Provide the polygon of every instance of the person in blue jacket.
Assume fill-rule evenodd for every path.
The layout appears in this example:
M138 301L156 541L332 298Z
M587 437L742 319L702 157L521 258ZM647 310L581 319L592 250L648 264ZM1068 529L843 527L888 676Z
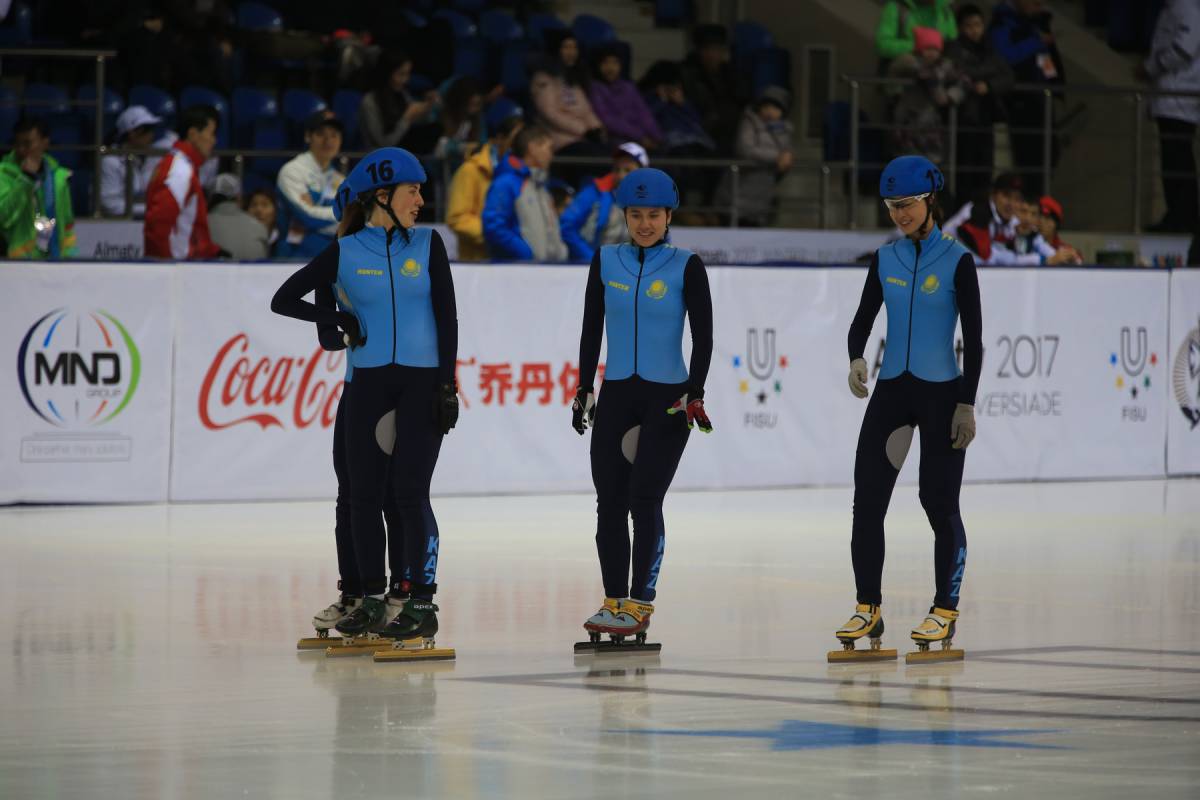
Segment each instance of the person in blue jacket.
M572 261L590 263L595 251L604 244L618 244L629 238L622 211L615 202L615 191L624 177L634 170L650 166L648 156L644 148L636 142L627 142L619 146L613 153L613 170L601 178L589 179L560 217L560 229L562 237L568 248Z
M562 262L567 260L568 252L560 234L558 216L548 184L548 171L553 159L553 143L549 133L538 125L524 127L514 138L511 151L500 161L486 196L482 216L483 234L492 259L502 261L523 261Z
M455 371L457 355L457 322L453 282L444 244L435 230L414 227L423 202L420 190L427 177L419 161L405 149L390 147L374 150L357 165L338 192L343 211L338 240L282 284L271 303L274 312L317 323L336 324L345 334L354 374L345 414L345 442L351 494L351 526L363 595L362 603L335 627L350 637L368 633L403 639L421 637L431 642L437 630L436 579L440 534L429 500L430 485L443 437L457 423L458 405ZM399 614L389 623L385 598L388 588L384 559L385 537L381 514L387 492L394 492L411 578L410 595ZM302 299L307 293L334 284L344 310L323 308Z
M847 649L865 635L876 649L883 630L881 583L884 554L884 519L898 474L917 428L920 433L919 497L934 533L935 595L929 614L910 634L920 649L940 640L945 648L954 635L967 546L959 504L966 449L975 436L974 403L981 373L983 348L979 285L974 259L963 246L940 230L937 194L945 186L941 171L924 156L902 156L892 161L880 176L880 194L903 238L880 248L872 259L860 301L848 334L849 388L855 397L867 398L868 367L863 355L879 307L887 307L887 344L876 387L864 417L856 450L851 551L857 589L856 613L835 634ZM955 329L961 317L963 341L963 369L959 369L955 348Z
M665 547L663 502L694 424L707 433L713 429L704 408L704 387L713 348L713 315L706 268L698 255L667 243L671 212L679 206L679 192L673 180L661 170L645 168L627 174L616 191L616 202L623 211L630 238L625 244L601 246L592 258L587 282L580 347L580 382L572 408L572 426L581 436L592 423L591 470L597 494L597 547L606 597L601 609L584 623L594 642L605 632L618 639L631 634L644 644ZM593 387L604 333L608 343L604 380L597 403ZM693 338L690 364L684 361L682 344L685 315ZM629 517L633 519L633 544L630 550Z

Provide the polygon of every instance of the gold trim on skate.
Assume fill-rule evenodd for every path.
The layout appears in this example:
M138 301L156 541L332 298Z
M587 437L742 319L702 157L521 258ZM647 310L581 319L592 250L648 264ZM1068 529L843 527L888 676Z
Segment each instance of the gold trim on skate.
M297 650L322 650L332 646L339 646L343 639L340 637L331 637L327 636L308 637L299 639L297 645Z
M882 649L880 638L884 631L881 605L858 603L855 608L855 613L834 635L842 643L842 650L827 651L827 661L831 663L863 663L896 660L899 652L894 649ZM856 650L856 643L864 638L869 639L870 645L868 649ZM861 625L851 627L857 621L862 621Z
M376 649L374 656L374 662L401 662L454 660L457 652L452 648L437 648L433 639L427 639L420 637L415 637L407 640L392 640L390 646L383 649Z
M951 639L942 640L942 646L939 650L930 648L927 643L918 642L918 650L906 654L906 664L926 664L962 661L965 657L965 650L951 648ZM922 649L921 644L927 645Z
M882 649L880 640L872 640L869 648L860 650L855 648L854 641L843 642L843 649L827 651L827 660L831 663L862 663L898 660L898 649Z
M340 640L341 644L327 647L325 651L327 657L337 657L369 654L390 646L390 641L381 637L377 634L370 634L365 636L353 637L345 637Z

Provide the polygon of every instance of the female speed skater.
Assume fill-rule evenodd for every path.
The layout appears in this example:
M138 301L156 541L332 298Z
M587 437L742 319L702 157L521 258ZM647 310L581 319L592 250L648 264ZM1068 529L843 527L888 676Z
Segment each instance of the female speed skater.
M374 150L355 167L338 190L343 211L338 240L285 282L272 301L273 312L309 321L336 325L346 334L354 386L345 401L345 443L350 489L350 517L355 556L362 585L362 602L335 626L350 637L373 633L396 639L424 638L430 645L437 630L435 595L440 532L429 501L429 489L443 437L457 422L458 402L454 378L457 354L457 321L453 283L444 244L436 231L415 227L423 201L420 190L427 177L419 161L407 150L391 147ZM410 595L394 619L388 620L388 584L384 560L385 536L381 514L387 493L394 493L410 580ZM343 310L331 310L302 300L308 292L335 284Z
M944 187L942 172L922 156L903 156L892 161L881 174L880 193L892 219L905 236L875 252L848 338L850 391L858 398L867 398L868 365L862 355L881 304L887 307L887 344L876 388L865 413L856 450L851 551L857 590L855 615L835 633L845 650L830 652L830 660L853 659L856 651L864 658L895 658L895 651L881 651L878 643L883 632L881 583L884 554L884 520L894 486L916 428L920 433L919 497L934 533L935 594L929 613L910 633L921 654L909 654L909 660L930 660L929 643L942 642L945 659L962 657L962 651L949 651L959 615L958 604L967 551L966 536L958 504L967 447L975 436L974 403L982 366L982 328L979 289L975 262L967 250L939 229L937 192ZM963 338L963 370L959 370L955 350L955 329L961 317ZM872 650L854 651L856 640L870 638Z
M591 471L597 494L597 547L606 597L600 610L584 623L593 645L606 633L619 645L627 635L644 644L664 552L665 537L663 502L694 424L707 433L713 430L702 400L713 347L713 315L706 269L698 255L666 242L673 210L679 206L679 192L673 180L662 170L643 168L626 175L617 189L615 203L623 210L631 242L600 247L592 259L587 283L580 348L580 383L574 400L572 426L581 435L592 424ZM606 371L598 402L593 389L604 332L608 340ZM689 321L693 345L690 364L685 365L682 352L684 315ZM628 523L633 518L632 552Z

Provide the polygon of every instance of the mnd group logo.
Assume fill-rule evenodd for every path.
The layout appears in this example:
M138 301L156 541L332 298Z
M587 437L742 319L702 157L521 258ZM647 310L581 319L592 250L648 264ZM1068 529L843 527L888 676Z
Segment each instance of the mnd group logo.
M33 322L22 339L18 352L17 367L20 389L28 407L49 429L22 440L22 461L105 461L129 459L132 441L127 437L105 431L105 427L125 411L136 393L141 375L141 358L138 347L124 324L113 314L99 309L82 310L63 307L51 310Z

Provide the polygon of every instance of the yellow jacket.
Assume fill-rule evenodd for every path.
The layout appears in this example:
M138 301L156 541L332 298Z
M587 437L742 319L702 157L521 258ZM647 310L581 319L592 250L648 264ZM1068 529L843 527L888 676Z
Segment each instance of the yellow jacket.
M488 261L488 253L483 234L482 215L486 196L493 177L492 146L486 145L465 161L454 174L449 188L447 223L458 238L458 261Z

